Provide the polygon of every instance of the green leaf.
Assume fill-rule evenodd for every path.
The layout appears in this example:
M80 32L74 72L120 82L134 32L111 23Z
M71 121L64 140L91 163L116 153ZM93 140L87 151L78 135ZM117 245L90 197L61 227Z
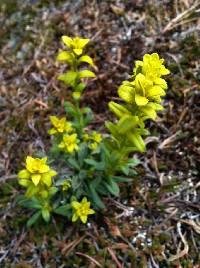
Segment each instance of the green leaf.
M134 181L133 180L132 178L118 177L113 177L116 183L130 182Z
M71 167L76 169L77 170L81 169L80 168L80 167L77 161L75 161L77 160L73 158L69 158L68 161L68 162L70 166Z
M64 107L67 114L72 115L72 116L76 114L76 110L75 106L71 103L67 101L64 102Z
M82 143L79 148L78 153L78 162L80 167L82 167L85 159L88 155L88 146L84 143Z
M98 186L101 181L101 177L99 177L95 178L94 180L92 180L91 184L94 189Z
M91 57L86 55L84 55L80 57L78 61L79 63L84 62L88 63L89 64L93 67L95 66Z
M112 101L108 103L109 108L114 114L120 118L126 114L130 114L130 112L123 106L119 104Z
M118 135L118 131L117 130L116 125L109 121L106 121L105 124L106 127L112 134L114 136Z
M57 56L56 60L59 61L65 61L69 63L71 63L73 59L72 53L65 51L61 51Z
M146 147L144 142L141 136L142 135L140 135L135 131L133 132L127 133L127 136L130 142L134 144L138 150L138 151L143 152L145 151Z
M136 166L140 163L140 160L136 158L133 158L128 160L128 165L132 167L132 168Z
M76 87L76 91L81 92L85 89L86 85L87 84L81 83L79 83Z
M80 179L78 175L77 177L76 175L72 177L71 183L73 191L78 191L76 190L83 185L80 184L82 184Z
M32 226L39 218L41 215L41 211L37 211L37 212L33 214L29 220L27 222L27 226L28 228Z
M71 209L71 205L69 204L65 205L59 207L54 210L55 213L60 215L67 216L68 213Z
M127 164L126 166L122 166L121 168L122 172L126 175L129 175L129 166Z
M25 199L21 199L18 203L19 205L23 207L30 208L41 209L42 207L38 200L35 198L30 199L24 198Z
M48 209L47 208L43 208L41 212L42 212L42 216L45 221L48 222L49 222L50 218L50 213Z
M118 127L119 133L124 134L128 131L135 127L139 120L137 116L125 115L119 120L119 121L117 125Z
M109 178L108 182L104 182L104 183L106 187L109 191L110 193L116 196L120 196L119 195L120 190L118 185L115 181L114 178Z
M103 162L96 162L95 160L91 159L85 159L84 162L94 167L95 167L96 170L104 170L105 166Z
M91 184L89 184L89 188L91 196L92 199L96 206L100 208L101 209L105 209L105 206L101 200L93 185Z
M64 74L60 74L58 77L58 80L60 80L64 82L64 83L68 85L73 86L77 77L78 73L73 71L68 71L68 72Z
M49 190L50 197L51 196L53 196L58 190L58 188L56 187L51 187Z
M91 71L89 70L82 70L84 71L80 71L78 74L78 76L81 80L81 78L91 78L89 77L93 78L97 76Z

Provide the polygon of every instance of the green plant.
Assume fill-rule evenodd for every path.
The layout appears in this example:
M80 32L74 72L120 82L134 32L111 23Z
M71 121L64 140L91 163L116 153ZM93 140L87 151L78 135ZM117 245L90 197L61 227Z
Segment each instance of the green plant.
M155 119L158 111L163 109L161 102L161 97L165 95L165 91L167 88L167 82L160 76L169 74L169 70L165 68L163 64L164 60L159 58L158 53L147 54L143 57L143 61L136 61L136 65L131 76L129 81L124 81L117 91L121 99L121 103L109 102L109 108L117 117L116 122L106 122L106 126L109 131L109 134L102 134L88 128L90 123L93 118L93 113L89 107L82 107L80 101L86 85L83 81L86 78L94 78L95 74L90 70L80 68L83 63L89 64L91 67L95 67L93 61L89 56L84 54L84 49L89 40L77 37L73 39L63 35L62 40L66 46L66 50L59 53L56 60L66 62L70 69L65 73L58 76L59 80L63 81L66 85L72 89L72 102L65 102L65 108L67 116L59 119L55 116L50 116L52 127L48 133L53 136L53 144L48 156L48 165L47 162L47 157L40 158L26 157L26 168L19 172L19 184L27 188L25 195L19 198L19 203L23 206L37 210L28 221L28 226L32 225L35 221L41 217L48 222L52 213L56 213L65 216L70 220L75 221L80 218L83 223L87 223L87 217L95 212L90 205L96 210L106 208L102 198L106 197L119 196L120 190L118 184L124 182L131 182L136 172L133 168L138 164L138 160L132 157L129 153L136 152L145 152L145 146L143 136L148 135L148 130L144 128L146 119ZM57 172L50 168L49 164L53 165Z

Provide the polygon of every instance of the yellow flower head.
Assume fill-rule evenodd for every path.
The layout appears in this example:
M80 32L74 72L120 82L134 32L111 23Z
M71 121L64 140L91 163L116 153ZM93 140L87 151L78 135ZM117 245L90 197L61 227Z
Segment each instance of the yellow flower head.
M74 201L71 203L73 210L74 214L73 212L72 222L74 222L78 220L80 217L80 220L84 223L88 222L87 221L88 215L94 214L95 212L94 210L90 208L90 202L88 202L86 197L84 197L81 202Z
M87 142L88 141L90 140L90 137L86 132L83 136L83 140Z
M77 135L75 132L74 134L68 135L64 135L63 137L63 141L59 144L59 148L60 148L67 151L68 153L72 153L74 150L78 150L78 144L77 146L78 141L77 139Z
M102 138L101 134L96 132L97 131L93 131L91 137L95 142L100 143L102 139Z
M86 134L83 135L83 140L87 142L91 142L90 143L88 146L92 151L93 149L93 151L97 149L98 145L102 140L102 136L101 134L96 132L97 131L93 131L90 135L86 133Z
M65 191L67 191L70 187L71 189L71 185L70 181L67 180L63 182L62 186L62 190Z
M40 182L43 183L49 187L51 186L52 182L52 177L58 174L57 173L57 172L49 167L46 163L47 159L46 157L41 159L39 158L34 158L30 156L27 156L26 161L26 169L21 170L18 174L19 180L20 178L19 183L23 186L28 187L30 184L30 180L36 187Z
M134 81L135 87L135 101L138 106L142 106L146 105L149 101L151 101L159 103L161 102L161 98L160 97L165 95L166 94L162 87L158 85L154 85L152 81L148 79L142 74L138 74L135 79L135 83Z
M53 128L51 128L48 132L50 135L61 134L65 132L69 133L73 131L73 129L71 123L66 121L66 118L64 117L60 119L55 116L50 116L50 120L53 126Z
M94 142L92 143L91 143L87 146L93 151L95 151L97 149L98 145L98 143Z
M166 88L166 83L163 78L162 80L158 79L163 75L166 75L170 73L170 71L163 65L164 61L164 59L160 59L158 54L157 53L153 53L151 54L145 54L143 58L143 61L136 61L136 66L134 70L135 75L139 74L137 73L141 73L144 75L150 80L156 83L163 84L163 88Z
M78 37L73 38L73 39L67 36L62 36L62 39L63 43L77 55L79 56L83 53L83 49L90 40L91 39L85 39Z
M139 73L136 77L134 82L130 83L126 82L121 86L120 87L118 91L119 96L128 103L135 104L138 106L144 106L150 101L157 102L155 103L159 103L161 102L161 98L160 97L165 95L166 94L162 87L159 85L154 85L154 83L143 75L144 74Z

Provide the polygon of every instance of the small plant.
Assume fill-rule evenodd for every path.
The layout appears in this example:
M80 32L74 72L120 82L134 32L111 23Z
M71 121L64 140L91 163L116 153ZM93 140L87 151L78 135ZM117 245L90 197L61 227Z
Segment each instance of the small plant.
M59 118L54 115L50 116L51 128L48 132L53 138L53 143L47 159L46 156L35 157L27 156L25 169L21 170L18 175L19 179L19 184L26 188L26 193L19 198L19 205L36 210L27 223L30 227L41 217L48 223L53 213L65 216L73 222L80 220L86 224L88 216L95 213L95 211L105 209L103 198L119 196L120 191L118 183L131 182L136 172L133 168L140 162L131 156L131 152L145 152L145 145L143 137L149 133L145 126L146 119L156 120L157 111L162 110L161 97L165 95L167 84L161 76L169 74L169 70L163 65L164 60L159 58L157 53L143 55L143 61L137 61L129 81L124 81L117 91L121 100L119 104L112 101L108 104L110 109L118 119L114 122L106 122L105 124L110 133L104 134L88 128L93 118L93 113L89 107L82 107L80 102L85 86L85 78L94 78L95 74L90 70L82 68L83 64L89 64L93 69L94 65L92 58L84 54L84 50L89 40L77 37L73 39L63 35L62 40L67 49L58 53L57 60L67 63L69 69L66 73L58 75L58 79L64 82L72 91L72 102L65 101L66 117Z

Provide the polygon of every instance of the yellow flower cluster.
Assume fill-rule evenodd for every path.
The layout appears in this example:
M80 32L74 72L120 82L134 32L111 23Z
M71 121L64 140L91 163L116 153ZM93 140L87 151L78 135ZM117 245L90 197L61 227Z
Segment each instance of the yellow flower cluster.
M96 132L97 131L93 131L90 135L86 133L86 134L83 135L83 140L87 142L89 142L89 143L88 147L92 150L94 150L92 151L96 150L99 144L102 140L102 136L101 134Z
M78 144L77 134L72 132L74 132L74 130L71 123L67 121L64 117L60 119L55 116L50 116L50 120L53 126L48 132L51 135L55 135L59 134L62 135L62 140L59 144L58 147L63 150L69 153L71 153L75 150L78 150L78 147L77 142Z
M85 39L77 37L73 38L73 39L67 36L62 36L62 39L63 43L77 55L79 56L83 53L83 49L87 44L90 40L91 39Z
M95 212L94 210L90 208L90 202L88 202L86 197L84 197L81 202L73 201L71 205L72 205L73 211L72 223L78 220L80 217L80 220L84 223L88 222L87 221L88 215L94 214Z
M50 135L61 134L63 134L65 132L69 133L74 131L73 130L71 123L66 121L66 118L64 117L60 119L59 119L55 116L51 116L49 117L51 122L53 126L48 132Z
M157 53L152 54L145 54L142 61L136 61L136 66L133 71L132 81L124 81L118 90L119 97L126 102L124 105L119 104L111 101L109 104L109 107L117 116L120 119L117 125L117 129L112 123L108 124L108 127L113 133L117 131L122 134L125 134L128 140L141 152L145 150L145 145L141 135L144 135L146 131L144 129L144 121L147 119L151 119L155 120L158 111L163 109L163 106L161 104L161 97L166 94L167 84L165 80L161 76L169 74L170 72L163 64L165 59L160 59Z
M91 57L87 55L81 55L83 54L83 50L90 40L90 39L81 38L79 37L71 38L67 36L62 36L62 42L66 45L67 49L58 53L57 60L60 61L65 61L70 64L72 64L75 60L78 55L79 58L77 63L85 62L92 66L93 67L95 66Z
M75 151L73 150L78 150L78 148L77 141L78 143L77 135L75 132L74 134L68 135L64 135L63 138L62 142L59 144L59 148L60 148L69 153L71 153Z
M63 182L62 185L62 190L64 191L68 191L69 188L71 188L71 184L69 180L67 180Z
M30 197L38 193L45 195L47 195L46 190L47 189L51 187L52 183L52 177L56 176L57 172L49 167L46 163L47 162L47 158L46 157L41 159L39 158L34 158L30 156L27 156L26 161L26 168L22 170L18 173L19 180L19 184L27 188L26 197Z
M85 46L87 45L90 40L91 39L82 38L78 37L72 38L68 36L62 36L62 41L66 47L66 50L60 51L57 57L58 62L59 61L64 61L70 66L70 70L65 73L58 75L58 79L62 81L73 89L73 91L72 95L75 100L79 100L86 85L80 81L85 78L92 78L96 77L94 73L94 72L91 71L87 69L80 69L79 71L79 68L82 63L86 63L93 67L94 68L95 66L93 61L91 57L85 54L83 54Z

